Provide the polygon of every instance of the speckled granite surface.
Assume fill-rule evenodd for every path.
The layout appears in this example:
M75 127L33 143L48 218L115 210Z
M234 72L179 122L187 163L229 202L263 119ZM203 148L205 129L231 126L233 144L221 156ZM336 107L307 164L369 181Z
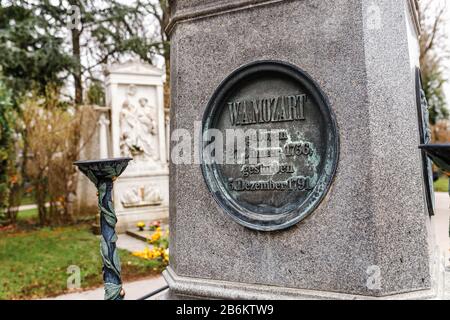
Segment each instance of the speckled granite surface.
M172 130L183 128L195 137L194 122L201 121L207 103L218 84L236 68L256 60L271 59L286 61L298 66L310 74L326 93L337 119L340 135L340 158L336 178L330 191L319 207L308 219L287 231L268 233L251 231L233 222L215 203L204 182L199 165L171 165L170 189L171 265L175 274L180 277L249 285L259 285L292 290L310 290L368 296L385 296L431 288L429 222L425 209L418 144L413 65L408 47L406 1L378 0L382 21L380 29L369 28L364 18L372 0L303 1L299 0L271 3L177 23L172 30L172 95L171 122ZM371 290L366 286L370 276L367 272L373 266L379 266L381 274L381 289ZM186 7L203 1L175 1ZM204 290L194 285L186 291Z

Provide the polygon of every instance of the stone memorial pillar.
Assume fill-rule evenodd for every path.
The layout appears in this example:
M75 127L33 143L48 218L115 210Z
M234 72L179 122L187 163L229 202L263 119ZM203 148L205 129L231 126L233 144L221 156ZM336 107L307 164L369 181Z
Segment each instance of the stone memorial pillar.
M111 109L112 157L133 157L126 171L116 183L114 190L114 201L118 222L116 229L120 232L132 227L139 221L147 223L152 220L168 218L168 166L166 156L166 147L163 93L163 72L153 66L133 61L126 63L109 66L106 79L106 103Z
M107 118L105 114L106 113L101 113L98 121L99 131L99 159L105 159L109 158L108 141L108 134L110 122Z
M171 162L170 181L170 266L164 275L170 287L169 298L181 297L265 299L276 298L364 298L371 297L414 298L433 297L435 280L431 261L433 246L428 205L421 160L417 105L416 70L419 64L419 29L415 2L407 0L343 0L329 1L235 0L231 1L201 0L171 0L171 125L173 150L179 150L182 139L180 129L193 139L203 134L203 140L198 145L204 151L215 142L220 142L219 135L229 143L227 132L244 131L244 151L232 141L233 148L224 152L224 157L235 161L217 162L218 152L213 155L192 148L192 159L199 158L201 163L177 164Z

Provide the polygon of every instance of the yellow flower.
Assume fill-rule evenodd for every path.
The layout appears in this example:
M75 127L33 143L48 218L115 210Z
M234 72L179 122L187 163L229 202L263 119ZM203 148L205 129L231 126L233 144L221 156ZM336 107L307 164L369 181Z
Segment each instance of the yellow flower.
M161 232L155 232L151 237L150 241L153 243L154 242L158 241L161 237Z
M169 262L169 249L165 249L164 251L163 249L163 258L164 262L167 262L165 263Z
M136 226L139 228L144 228L145 227L145 223L143 222L138 222Z
M151 248L147 247L142 251L134 252L133 251L133 255L144 259L151 260L156 260L160 261L164 265L169 265L169 249L161 246L157 241L162 238L162 231L157 231L149 238L149 242L154 244Z

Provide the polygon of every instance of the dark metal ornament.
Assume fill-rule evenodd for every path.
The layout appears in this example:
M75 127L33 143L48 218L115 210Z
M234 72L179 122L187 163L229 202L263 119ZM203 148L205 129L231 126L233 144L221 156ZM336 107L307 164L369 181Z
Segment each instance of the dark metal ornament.
M427 144L425 145L420 145L420 149L429 156L436 166L438 166L446 175L450 176L450 144ZM449 188L450 186L450 180L449 182ZM450 193L450 187L449 190ZM450 230L449 233L450 236Z
M326 195L332 183L337 167L339 152L339 137L335 118L328 101L316 82L305 72L293 65L278 61L259 61L243 66L235 71L222 82L213 95L207 107L203 118L202 131L201 169L206 183L212 195L221 208L238 223L251 229L262 231L273 231L289 228L309 216L319 205ZM245 156L239 146L230 152L225 145L224 163L220 163L215 159L216 153L210 158L209 147L217 141L214 132L221 132L225 141L229 130L245 132L246 137ZM279 144L279 148L259 148L264 139L270 147L275 138ZM227 161L231 157L236 159L245 157L245 162L231 164ZM249 147L252 140L257 140L258 148ZM250 164L250 159L259 159L257 164ZM256 136L248 136L253 129L257 132ZM270 137L263 132L275 134ZM277 158L272 163L270 157Z
M423 88L420 69L416 68L416 90L417 108L419 125L420 143L421 145L425 145L431 143L431 132L429 124L429 108ZM435 213L434 210L435 206L434 199L433 174L432 169L432 162L427 156L426 152L423 148L421 152L422 162L422 172L424 180L425 192L427 206L429 215L433 217Z
M98 191L98 202L101 218L100 222L101 232L101 239L100 250L103 261L103 274L105 289L105 300L123 300L125 293L122 288L120 260L116 248L117 235L115 231L117 220L112 200L113 181L121 175L126 168L131 158L118 158L114 159L79 161L74 163L80 170L84 174L94 183Z
M450 144L427 144L425 145L420 145L420 149L427 153L427 154L432 160L445 174L450 176Z

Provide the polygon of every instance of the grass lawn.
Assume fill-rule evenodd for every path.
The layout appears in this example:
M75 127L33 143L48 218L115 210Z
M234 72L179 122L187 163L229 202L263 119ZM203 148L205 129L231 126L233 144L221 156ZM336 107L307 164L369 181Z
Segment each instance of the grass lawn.
M36 202L33 196L31 195L25 195L23 198L22 196L21 203L19 204L24 205L28 205L35 204Z
M437 192L448 192L448 177L446 176L442 176L435 182L434 183L434 190Z
M101 261L99 249L99 239L90 232L89 225L54 228L46 228L30 232L16 231L0 231L0 299L24 299L48 297L57 295L67 292L67 279L71 275L67 273L67 268L72 265L78 266L81 271L81 287L84 289L102 286ZM151 261L132 256L128 251L119 250L122 264L122 274L125 281L161 273L163 266L159 261Z
M38 209L36 208L34 209L19 211L17 217L18 222L27 221L33 222L38 220Z

